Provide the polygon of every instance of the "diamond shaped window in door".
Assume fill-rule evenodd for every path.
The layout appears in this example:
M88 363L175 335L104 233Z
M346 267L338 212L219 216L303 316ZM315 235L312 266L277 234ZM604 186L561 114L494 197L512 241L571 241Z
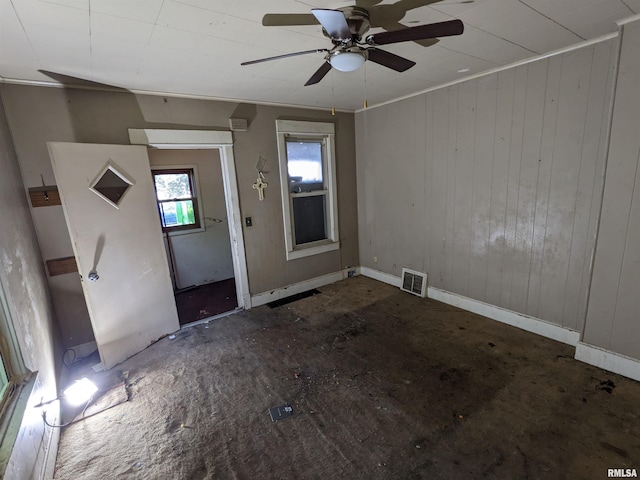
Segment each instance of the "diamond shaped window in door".
M112 165L108 164L92 183L90 189L115 208L119 208L118 206L126 193L133 184L124 174L120 172Z

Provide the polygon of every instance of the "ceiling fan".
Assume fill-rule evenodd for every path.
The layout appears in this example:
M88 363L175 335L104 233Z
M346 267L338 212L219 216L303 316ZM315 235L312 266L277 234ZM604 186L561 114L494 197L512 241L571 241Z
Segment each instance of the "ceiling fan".
M333 45L331 49L316 49L280 55L241 63L241 65L250 65L258 63L314 53L325 53L325 61L304 85L306 86L316 84L321 81L332 68L342 71L349 72L357 69L368 60L399 72L403 72L414 66L415 62L378 48L377 46L409 41L417 41L463 34L464 24L458 19L366 35L371 25L368 10L358 6L350 6L337 9L311 9L312 14L322 26L324 34L329 37Z

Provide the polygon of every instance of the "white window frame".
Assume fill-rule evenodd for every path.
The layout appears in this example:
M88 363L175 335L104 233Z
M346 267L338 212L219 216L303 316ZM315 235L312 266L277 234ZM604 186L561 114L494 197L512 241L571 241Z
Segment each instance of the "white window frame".
M276 120L276 127L282 203L287 261L340 249L338 222L337 189L335 153L335 128L333 123L286 120ZM289 181L287 159L286 139L290 136L297 138L323 141L325 158L323 158L323 167L326 172L325 184L327 206L327 239L295 246L293 231L293 221L292 198L298 194L289 192Z
M154 194L156 198L156 203L158 203L157 194L155 191L155 177L153 177L153 171L170 170L192 170L193 174L193 182L194 196L197 202L199 223L200 226L191 228L177 229L169 229L168 232L169 236L176 236L201 232L205 231L204 209L202 207L202 202L197 165L193 164L166 165L163 164L159 165L151 165L152 177L154 184Z
M3 340L0 345L0 351L2 352L4 368L8 382L6 390L0 400L0 478L3 475L14 449L16 440L20 431L20 427L26 414L28 401L35 383L37 375L31 374L24 364L15 330L11 313L7 300L4 287L0 278L0 335Z

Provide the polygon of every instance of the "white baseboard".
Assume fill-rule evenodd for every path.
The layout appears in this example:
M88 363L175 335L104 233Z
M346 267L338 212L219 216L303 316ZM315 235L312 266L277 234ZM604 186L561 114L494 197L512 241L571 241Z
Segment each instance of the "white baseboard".
M49 480L54 478L60 435L60 428L50 428L51 433L46 451L42 474L40 478L43 480ZM51 421L57 419L52 419Z
M635 359L594 346L580 342L576 345L575 359L583 362L635 380L640 382L640 361Z
M522 314L456 294L452 293L433 287L428 287L428 297L492 319L569 345L576 346L580 337L580 333L545 321L537 318Z
M453 293L432 287L428 287L427 296L431 298L442 302L486 317L524 330L574 346L578 343L580 336L578 332L529 316L521 314ZM361 274L363 275L399 288L401 284L401 278L390 274L366 267L361 267Z
M384 272L367 267L360 267L360 274L367 277L380 281L399 288L401 284L401 278Z
M316 288L324 286L348 278L348 271L355 271L355 275L360 275L360 267L351 267L346 269L336 272L317 277L266 292L261 293L251 296L251 307L256 307Z

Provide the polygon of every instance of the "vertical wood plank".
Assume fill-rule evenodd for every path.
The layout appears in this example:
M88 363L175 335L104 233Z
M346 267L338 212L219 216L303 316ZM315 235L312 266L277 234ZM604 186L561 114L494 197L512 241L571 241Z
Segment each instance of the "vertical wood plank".
M558 106L558 114L556 134L562 141L556 143L551 181L544 251L539 313L541 318L563 325L562 315L567 288L569 259L574 218L575 201L581 165L582 147L588 95L588 82L591 65L591 51L587 48L564 55L560 85L560 102Z
M496 124L493 151L491 197L491 212L487 266L486 302L496 305L501 305L502 297L504 251L506 247L506 213L511 135L511 128L515 87L515 69L510 69L497 74Z
M517 213L515 240L515 251L510 304L511 308L519 312L526 312L532 253L533 235L538 177L540 166L540 151L543 121L546 78L548 61L544 60L530 64L527 72L525 110L522 145L522 158L518 182Z
M471 218L469 290L469 297L484 301L486 291L487 277L487 265L490 240L489 232L491 220L492 172L494 153L494 144L496 121L496 105L498 82L498 76L494 74L478 79L477 100L477 109L474 128L474 157L472 195L471 203L473 210Z
M541 279L541 274L543 266L543 254L546 229L550 183L556 137L557 110L559 99L559 93L562 62L561 57L557 56L549 59L548 63L544 105L544 112L540 152L540 162L536 195L535 215L534 219L531 264L529 271L529 283L528 287L526 313L533 316L537 316L539 307Z
M455 194L453 207L454 211L453 268L452 288L464 295L469 295L469 259L472 210L472 191L473 179L474 137L475 115L477 95L477 79L459 84L458 93L458 125L456 133L456 143Z
M601 140L600 135L601 120L607 116L605 109L606 86L609 75L609 57L599 53L599 49L595 45L591 50L592 55L588 89L587 105L584 123L584 131L576 196L574 210L574 219L571 238L566 292L564 298L563 325L574 330L581 330L584 316L584 306L580 302L588 286L584 276L585 271L584 267L591 255L594 241L588 234L593 214L592 203L599 204L599 196L594 194L602 187L599 181L597 190L593 189L596 182L596 176L601 176L602 172L597 170L599 145Z
M518 213L517 209L518 203L520 170L521 166L525 112L526 92L526 84L528 65L516 68L516 75L511 128L506 202L505 247L503 251L503 270L500 306L507 308L512 308L511 296L515 268L517 264L516 232L517 228Z
M456 136L458 116L458 84L447 88L448 98L448 109L449 109L447 138L448 142L447 151L446 204L446 217L445 250L446 268L444 277L443 288L453 291L453 280L454 246L454 217L456 178L456 163L457 159L456 150Z
M445 288L447 268L446 246L447 238L448 160L448 151L449 145L448 134L450 121L449 116L449 90L445 89L426 94L429 101L427 105L430 109L429 116L433 130L432 141L432 159L433 165L430 185L431 189L432 226L429 238L430 263L429 278L430 285L440 288Z
M398 146L395 156L396 160L390 162L394 168L391 174L394 179L394 194L404 207L396 210L398 226L396 245L411 245L419 238L423 238L425 217L424 201L426 188L424 183L425 173L425 119L424 100L423 95L396 103L391 110L393 112L389 119L394 125L403 121L412 128L406 128L398 136L397 140L402 146ZM402 267L407 267L419 271L424 271L424 257L422 248L402 248L397 253L397 257L391 266L395 275L400 276ZM415 181L407 181L408 171Z
M419 238L426 240L421 248L416 247L416 251L419 251L423 259L423 271L429 273L432 269L429 238L433 229L435 212L433 208L433 190L431 187L434 166L433 151L433 111L430 96L424 93L417 102L422 110L422 114L424 118L423 142L422 146L423 152L424 172L423 187L424 185L423 203L420 207L425 216L423 224L423 230Z
M603 57L603 69L607 69L607 76L604 95L603 109L599 125L599 142L597 150L594 183L592 189L593 195L591 195L589 224L587 236L589 242L582 269L582 279L583 287L579 301L580 309L577 330L583 332L587 314L587 305L591 283L592 263L595 253L596 236L600 217L601 201L601 196L596 196L595 192L602 192L604 188L604 177L609 133L610 107L613 100L613 83L615 79L615 69L617 65L617 54L613 54L617 49L617 39L613 39L596 46L596 58ZM594 117L594 121L599 120Z

